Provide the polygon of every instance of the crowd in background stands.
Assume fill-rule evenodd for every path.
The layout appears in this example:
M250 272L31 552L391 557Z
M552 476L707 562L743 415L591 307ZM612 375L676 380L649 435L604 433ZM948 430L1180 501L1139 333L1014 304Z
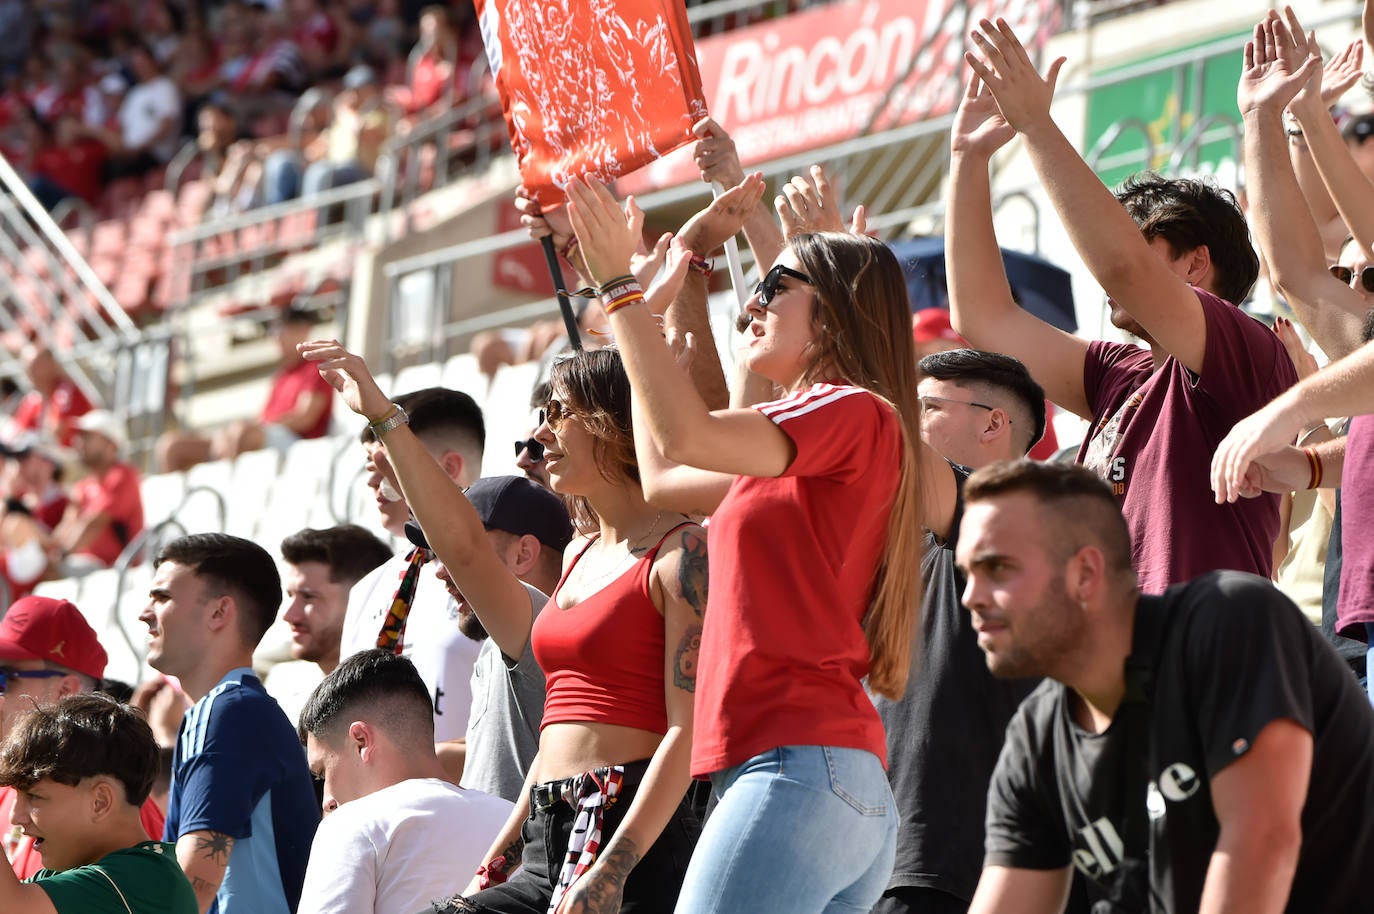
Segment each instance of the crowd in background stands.
M282 201L310 188L335 186L371 172L382 139L468 96L472 66L483 54L471 2L431 5L401 0L88 0L6 0L0 4L0 149L24 176L41 202L50 207L69 195L99 207L104 189L121 178L156 177L188 137L196 137L223 208ZM315 85L339 90L332 111L316 112L299 150L287 137L289 115L303 92ZM319 177L304 178L314 166Z

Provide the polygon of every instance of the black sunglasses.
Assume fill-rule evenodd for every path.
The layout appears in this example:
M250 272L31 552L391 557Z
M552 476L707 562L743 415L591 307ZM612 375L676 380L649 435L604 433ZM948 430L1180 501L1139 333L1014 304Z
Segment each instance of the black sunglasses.
M528 451L531 461L538 462L542 460L544 456L544 446L534 438L530 438L526 440L514 442L515 456L518 458L523 452Z
M755 293L758 298L758 306L766 308L778 292L781 281L784 277L791 278L808 285L814 285L811 278L802 273L782 265L775 265L756 286Z
M1359 272L1360 284L1365 292L1374 294L1374 265L1363 267ZM1329 267L1329 272L1343 284L1350 285L1351 281L1355 274L1351 268L1338 264Z
M68 675L62 671L46 669L42 670L25 671L6 668L0 668L0 695L6 691L10 680L25 679L43 679L60 677Z

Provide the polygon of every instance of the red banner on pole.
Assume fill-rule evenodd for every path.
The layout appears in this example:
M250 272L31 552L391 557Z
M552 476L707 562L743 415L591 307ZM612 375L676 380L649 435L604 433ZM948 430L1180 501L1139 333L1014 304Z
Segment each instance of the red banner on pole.
M683 0L476 0L483 38L524 184L545 208L563 203L562 188L572 176L593 176L608 182L633 171L692 139L691 125L707 113Z

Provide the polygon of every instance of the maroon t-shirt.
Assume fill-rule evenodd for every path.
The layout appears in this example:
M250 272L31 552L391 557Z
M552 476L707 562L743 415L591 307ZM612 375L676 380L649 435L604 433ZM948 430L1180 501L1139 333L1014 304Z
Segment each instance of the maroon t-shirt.
M107 566L112 565L125 547L142 531L144 524L139 472L126 463L115 463L102 474L89 476L75 483L72 489L72 502L77 505L81 517L99 513L107 513L111 521L94 542L81 552L98 557Z
M1339 593L1337 599L1337 634L1362 641L1366 640L1365 624L1374 623L1374 416L1365 415L1352 418L1349 426L1342 475L1341 498L1341 528L1342 554Z
M1150 351L1127 343L1092 342L1085 362L1084 385L1093 416L1092 429L1079 450L1079 462L1101 474L1118 494L1132 537L1134 562L1143 592L1155 593L1213 570L1234 569L1271 577L1273 544L1279 528L1279 495L1271 494L1217 506L1210 484L1209 466L1217 446L1236 422L1263 406L1298 380L1291 360L1271 330L1218 297L1195 287L1206 319L1207 333L1202 375L1193 374L1171 356L1155 371Z

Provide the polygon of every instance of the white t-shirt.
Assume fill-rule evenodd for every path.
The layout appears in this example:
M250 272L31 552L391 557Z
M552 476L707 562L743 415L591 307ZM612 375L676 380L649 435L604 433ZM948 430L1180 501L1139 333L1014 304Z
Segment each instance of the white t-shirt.
M435 708L436 742L446 742L465 739L472 703L471 679L481 645L464 636L458 628L457 607L440 581L435 577L432 565L427 565L420 574L402 642L402 654L410 660L429 689ZM341 659L376 646L376 641L407 563L404 553L384 563L357 583L350 592L341 641Z
M170 118L179 124L182 113L181 102L177 88L169 77L161 76L136 85L128 91L118 112L118 119L124 145L131 148L141 147L155 136L165 120ZM150 153L161 162L166 162L176 153L179 139L178 132L173 132L169 137L150 149Z
M514 807L510 802L436 779L410 779L344 804L324 818L314 837L297 914L414 914L436 899L448 896L467 885Z

